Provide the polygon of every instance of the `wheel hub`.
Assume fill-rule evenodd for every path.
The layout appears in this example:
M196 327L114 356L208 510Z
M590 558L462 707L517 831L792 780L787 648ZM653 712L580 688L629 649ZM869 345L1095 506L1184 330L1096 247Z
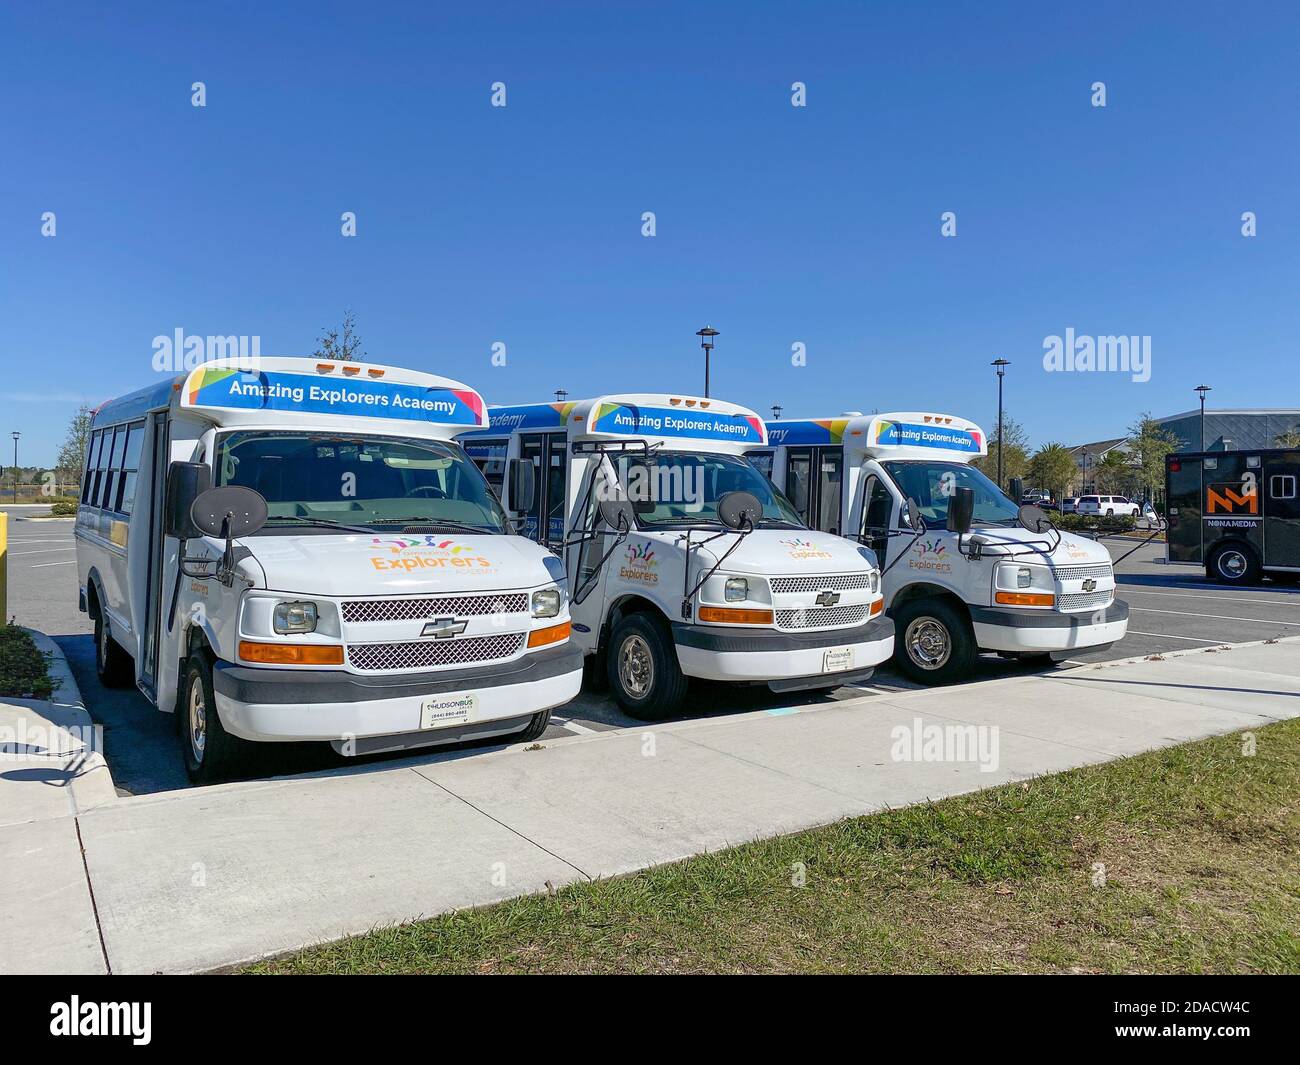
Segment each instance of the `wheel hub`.
M905 636L905 643L910 659L923 669L934 670L941 668L948 660L951 654L951 638L945 626L932 617L922 616L913 620L908 626Z
M202 764L206 740L206 709L201 680L195 678L191 683L188 703L187 730L192 751L196 764Z
M620 681L625 691L630 695L637 698L643 697L651 688L653 681L653 660L649 646L643 637L634 634L625 639L620 649L618 669Z
M1226 577L1240 577L1246 568L1246 559L1239 551L1227 551L1220 557L1220 570Z

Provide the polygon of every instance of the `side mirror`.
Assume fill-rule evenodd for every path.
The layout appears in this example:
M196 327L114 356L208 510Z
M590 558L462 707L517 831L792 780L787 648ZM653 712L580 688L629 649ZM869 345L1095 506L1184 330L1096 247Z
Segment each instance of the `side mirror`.
M203 534L231 539L255 533L264 526L268 516L267 502L261 494L251 489L238 486L226 486L209 489L198 496L191 505L191 522Z
M189 462L173 461L168 468L164 513L164 535L185 539L193 539L203 534L191 521L191 509L197 498L211 488L211 470L206 464Z
M534 465L530 460L516 458L509 461L509 473L508 480L510 509L518 513L529 513L534 507L536 491L536 479Z
M631 503L624 499L607 499L599 502L599 512L602 519L610 528L621 534L632 530L636 526L634 509Z
M947 513L947 530L961 535L969 532L973 516L974 500L974 492L971 488L958 487L949 502Z
M1050 522L1047 513L1039 507L1034 505L1024 505L1019 508L1018 517L1020 522L1023 527L1033 532L1042 532Z
M924 520L920 512L919 505L914 498L909 497L903 502L900 512L901 521L906 527L914 531L924 531Z
M1009 482L1009 494L1011 499L1019 506L1024 496L1023 480L1018 477L1012 477Z
M745 527L754 528L763 515L762 505L756 496L746 491L732 491L724 494L718 502L718 516L723 525L730 529L738 531Z

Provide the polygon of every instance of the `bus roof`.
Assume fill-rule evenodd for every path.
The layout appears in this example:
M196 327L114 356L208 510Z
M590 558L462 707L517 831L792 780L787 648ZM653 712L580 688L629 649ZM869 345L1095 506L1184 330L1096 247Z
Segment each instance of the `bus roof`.
M94 413L97 425L141 417L149 411L169 406L173 412L191 412L224 427L272 424L307 427L337 424L377 431L397 431L442 437L484 427L488 419L482 396L468 386L448 378L392 366L291 357L258 357L250 359L219 359L200 364L187 374L167 379L104 404Z
M850 449L861 450L875 457L912 458L954 458L965 461L987 454L987 439L981 428L969 421L955 416L920 412L889 412L870 415L843 416L838 418L774 421L768 425L769 440L776 446L805 445L841 445Z
M651 443L685 443L716 445L725 451L730 444L738 451L767 444L767 433L760 417L752 410L721 400L663 394L640 393L607 395L587 400L494 407L488 410L491 428L508 431L566 429L573 440L643 439Z

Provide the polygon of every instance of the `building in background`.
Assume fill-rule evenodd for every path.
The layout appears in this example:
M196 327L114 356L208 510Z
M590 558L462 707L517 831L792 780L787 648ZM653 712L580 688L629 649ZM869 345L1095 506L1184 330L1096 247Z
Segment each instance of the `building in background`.
M1205 451L1217 451L1272 448L1286 445L1295 446L1300 433L1300 408L1258 409L1210 409L1205 410ZM1120 492L1118 488L1099 488L1096 477L1097 466L1107 461L1107 455L1113 452L1125 455L1128 437L1118 437L1080 444L1070 448L1078 473L1070 488L1072 494L1087 494L1103 491ZM1179 439L1175 451L1192 452L1201 450L1201 413L1199 407L1188 411L1155 419L1159 424Z

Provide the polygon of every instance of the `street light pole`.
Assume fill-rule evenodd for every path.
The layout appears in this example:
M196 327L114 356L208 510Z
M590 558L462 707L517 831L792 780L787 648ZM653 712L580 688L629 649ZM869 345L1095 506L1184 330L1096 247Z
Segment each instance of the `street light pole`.
M774 404L771 408L773 415L773 420L779 420L783 411L782 405L778 404Z
M714 345L713 338L719 335L719 331L707 326L695 333L701 338L701 346L704 350L705 358L704 398L709 398L710 392L710 354Z
M998 447L997 482L1000 490L1003 486L1004 455L1005 449L1003 430L1003 380L1005 373L1005 368L1010 361L1000 357L991 363L996 369L998 380Z
M17 431L13 431L12 436L14 443L14 503L17 504L18 498L18 481L19 477L18 462L18 447L19 439L21 434Z
M1207 386L1203 384L1198 386L1193 390L1198 393L1200 401L1200 451L1205 452L1205 409L1206 393L1212 389L1211 386Z

